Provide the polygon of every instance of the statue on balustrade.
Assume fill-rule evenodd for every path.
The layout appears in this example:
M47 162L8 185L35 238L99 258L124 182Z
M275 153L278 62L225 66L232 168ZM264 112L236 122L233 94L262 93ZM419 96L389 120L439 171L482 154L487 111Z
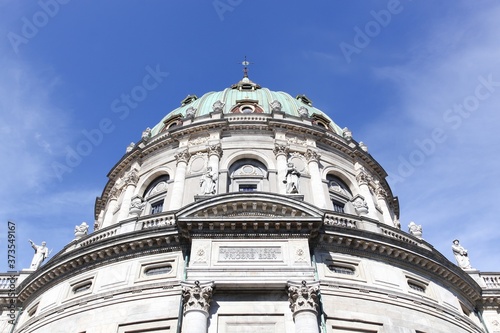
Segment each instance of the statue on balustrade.
M46 242L44 240L40 245L36 245L33 241L29 240L30 243L32 247L35 251L30 267L30 270L34 270L38 269L43 261L47 258L49 254L49 250L46 246Z
M454 239L452 247L453 253L457 262L458 266L463 269L471 269L471 267L468 255L468 251L463 247L459 244L459 239Z
M75 236L75 239L79 239L88 234L89 225L85 222L82 222L82 224L75 226L74 232Z
M422 227L421 225L417 225L415 222L411 221L408 226L409 229L409 233L416 237L421 238L422 238Z

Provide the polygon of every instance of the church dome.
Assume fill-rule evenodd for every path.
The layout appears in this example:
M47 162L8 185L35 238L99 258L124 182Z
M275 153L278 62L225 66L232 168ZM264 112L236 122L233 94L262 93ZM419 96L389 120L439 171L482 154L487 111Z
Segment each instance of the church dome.
M221 112L225 114L235 113L250 114L271 114L274 112L282 112L287 116L300 118L317 117L322 118L327 121L324 126L331 130L338 135L342 135L343 131L339 126L332 121L326 113L313 106L312 101L304 95L298 95L294 98L290 94L280 91L273 91L267 88L263 88L245 76L242 80L228 88L221 91L214 91L206 93L199 98L195 95L188 95L185 99L181 101L181 106L168 113L157 125L152 128L151 135L153 136L165 130L168 125L168 120L177 117L201 117L208 116L213 112Z
M244 79L224 90L185 98L179 107L168 114L154 127L143 132L138 142L128 146L124 155L112 168L101 196L96 199L94 231L87 234L86 224L75 227L75 239L44 264L20 273L15 299L16 309L7 308L13 301L11 289L1 289L12 284L12 271L0 277L0 327L9 310L19 316L14 333L75 332L169 332L177 330L186 333L229 332L320 332L324 326L330 332L432 332L483 333L478 309L483 309L484 318L497 318L499 309L498 273L481 273L473 269L457 240L454 246L460 266L454 265L422 238L422 226L411 223L408 232L401 230L398 201L386 180L387 173L369 153L366 145L354 140L349 129L342 130L304 95L295 97L263 88L249 79L245 71Z

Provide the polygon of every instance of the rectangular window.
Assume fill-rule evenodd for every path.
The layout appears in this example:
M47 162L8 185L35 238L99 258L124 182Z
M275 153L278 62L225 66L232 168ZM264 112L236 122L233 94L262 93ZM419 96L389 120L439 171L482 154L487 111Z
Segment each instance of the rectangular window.
M151 214L155 214L160 213L163 211L163 200L156 202L152 204L151 205Z
M239 187L239 191L242 192L248 192L257 191L257 184L240 184Z
M344 204L338 201L334 200L332 200L333 208L335 212L344 213Z

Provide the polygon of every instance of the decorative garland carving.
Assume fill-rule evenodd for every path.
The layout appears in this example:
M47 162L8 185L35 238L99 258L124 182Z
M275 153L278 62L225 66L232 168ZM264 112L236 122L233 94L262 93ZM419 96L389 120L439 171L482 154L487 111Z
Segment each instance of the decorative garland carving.
M206 137L201 136L203 137L197 137L193 139L189 140L188 145L190 146L194 146L204 144L209 141L209 136L204 136Z

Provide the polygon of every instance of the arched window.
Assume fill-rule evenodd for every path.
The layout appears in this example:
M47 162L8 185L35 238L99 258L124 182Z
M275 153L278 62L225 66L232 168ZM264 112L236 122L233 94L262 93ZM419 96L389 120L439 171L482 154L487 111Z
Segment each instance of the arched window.
M263 182L267 179L267 169L264 164L256 160L247 158L236 161L229 169L229 191L234 192L268 191L267 183Z
M144 192L143 198L149 203L146 207L149 214L155 214L163 212L164 201L167 193L168 188L169 174L163 175L157 178L150 183Z
M339 177L330 174L327 175L328 187L331 201L333 206L333 210L340 213L345 213L346 203L352 199L352 194L349 188Z

